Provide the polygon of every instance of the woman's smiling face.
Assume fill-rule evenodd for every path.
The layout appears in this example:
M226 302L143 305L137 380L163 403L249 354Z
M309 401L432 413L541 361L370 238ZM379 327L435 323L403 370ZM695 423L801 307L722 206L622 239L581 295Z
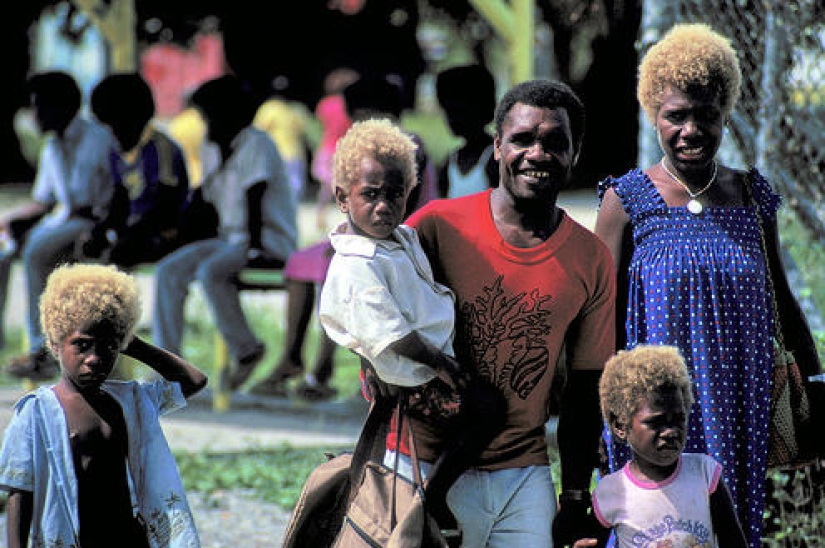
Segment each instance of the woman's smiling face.
M668 86L662 96L662 103L657 113L655 124L661 146L671 165L679 172L688 177L692 174L704 174L713 160L721 143L725 122L720 98L710 90L698 87L687 92L680 90L673 86Z

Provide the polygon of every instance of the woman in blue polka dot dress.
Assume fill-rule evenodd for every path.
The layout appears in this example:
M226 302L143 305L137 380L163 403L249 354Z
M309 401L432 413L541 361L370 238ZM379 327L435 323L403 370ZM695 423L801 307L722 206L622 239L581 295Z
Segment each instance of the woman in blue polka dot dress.
M697 400L691 414L687 452L706 452L722 463L745 531L753 548L760 546L765 498L769 412L773 350L771 339L773 331L772 298L767 276L772 271L778 307L783 325L794 327L783 335L803 371L819 371L819 362L814 342L804 317L790 289L778 249L776 214L781 199L757 170L740 171L718 164L715 157L739 92L741 76L736 54L728 40L705 25L677 25L643 57L639 72L638 98L659 139L665 157L645 170L635 169L618 178L609 178L599 184L600 205L595 231L610 248L619 268L619 307L625 340L619 341L618 348L647 344L677 345L692 370ZM630 457L626 447L608 443L612 470L619 469ZM762 250L758 214L763 218L767 245L767 259Z

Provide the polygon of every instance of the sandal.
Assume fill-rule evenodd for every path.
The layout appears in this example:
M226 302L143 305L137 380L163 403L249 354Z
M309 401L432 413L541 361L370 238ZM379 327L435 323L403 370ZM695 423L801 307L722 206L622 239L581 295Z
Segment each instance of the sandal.
M249 392L254 395L264 396L287 397L287 382L291 379L303 374L303 367L292 362L281 362L267 378L253 386Z
M7 369L8 374L14 377L24 379L29 379L35 381L41 381L53 379L60 373L60 367L58 361L51 355L47 349L41 348L27 355L15 358L12 360Z
M242 386L251 375L256 367L264 357L266 353L266 347L263 343L259 343L250 354L239 359L234 370L230 372L228 381L230 390L236 390Z
M332 400L337 394L337 389L326 384L310 383L304 380L296 389L296 394L301 398L305 400L314 402Z

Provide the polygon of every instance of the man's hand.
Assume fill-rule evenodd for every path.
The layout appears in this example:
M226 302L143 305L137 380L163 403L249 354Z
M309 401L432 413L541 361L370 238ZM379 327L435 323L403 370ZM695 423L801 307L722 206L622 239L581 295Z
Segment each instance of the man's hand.
M553 531L554 548L565 548L571 546L591 546L596 544L580 544L576 542L593 536L594 519L591 514L591 502L589 493L585 491L562 492L559 498L560 507L553 523Z

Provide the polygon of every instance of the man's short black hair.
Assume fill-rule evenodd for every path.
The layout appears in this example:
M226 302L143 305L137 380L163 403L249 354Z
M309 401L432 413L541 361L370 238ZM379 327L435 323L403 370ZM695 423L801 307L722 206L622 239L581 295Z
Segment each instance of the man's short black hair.
M48 105L64 115L68 121L78 113L82 103L82 95L76 80L68 73L61 71L49 71L32 75L27 82L27 89L29 94L37 98L37 101Z
M203 83L195 90L190 98L190 102L193 106L202 111L210 117L219 117L225 119L231 119L241 127L251 124L258 106L251 88L247 83L233 75L223 75Z
M151 89L142 76L137 73L119 73L107 76L96 85L91 94L90 104L93 114L103 123L114 126L120 120L126 118L139 121L144 125L150 121L155 115L155 104Z
M503 123L508 113L516 103L520 103L536 107L553 109L564 108L567 112L570 121L572 138L574 143L574 151L579 152L584 135L585 121L585 111L583 103L569 86L561 82L543 79L536 79L523 82L516 85L506 92L497 105L494 119L496 135L501 136Z

